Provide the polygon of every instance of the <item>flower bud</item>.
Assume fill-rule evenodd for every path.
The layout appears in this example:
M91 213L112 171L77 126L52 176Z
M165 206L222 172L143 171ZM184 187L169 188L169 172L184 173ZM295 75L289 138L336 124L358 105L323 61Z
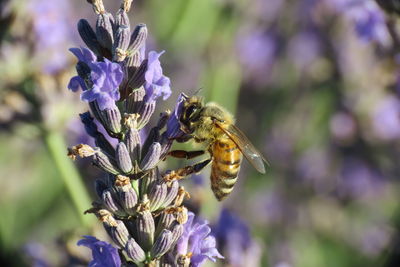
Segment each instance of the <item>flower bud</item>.
M135 67L129 66L130 63L128 62L129 78L130 76L130 78L127 85L131 88L139 88L144 85L145 81L145 75L147 68L147 58L140 63L138 67Z
M145 89L142 87L132 91L132 93L127 97L126 104L126 112L130 114L139 114L139 109L140 111L142 104L143 106L143 101L145 94Z
M140 164L140 169L144 171L145 170L153 169L160 159L161 149L161 147L160 143L156 142L154 142L150 147L146 155Z
M128 240L131 238L127 229L123 222L120 220L115 220L116 224L117 225L113 226L106 224L104 225L106 230L109 234L113 240L119 247L124 248L127 244Z
M113 147L104 136L103 134L99 132L97 126L94 122L94 119L91 117L89 112L84 112L86 113L79 114L82 122L84 124L86 132L92 137L96 140L95 141L96 146L100 147L103 151L110 155L114 155L115 152Z
M149 210L145 210L141 212L140 212L136 221L136 226L137 230L138 240L142 247L147 251L151 248L154 241L154 237L155 227L154 220L150 211Z
M121 132L121 115L119 109L117 107L110 109L106 109L100 112L101 120L103 122L103 126L109 131L112 133L117 134Z
M140 161L140 148L141 143L139 131L138 130L134 128L130 128L126 134L125 137L125 142L127 146L127 148L132 160L138 162Z
M78 31L83 41L87 46L89 49L93 51L96 55L100 55L100 45L97 39L96 34L90 25L88 21L84 19L80 19L77 25Z
M117 145L116 152L116 156L117 162L119 167L123 173L130 173L133 167L131 159L127 148L125 144L126 143L121 142Z
M163 229L169 229L173 222L176 221L176 218L174 214L170 212L162 212L159 218L159 220L157 224L156 235L157 237Z
M160 136L158 127L153 127L147 135L147 137L142 146L142 158L147 154L154 142L159 142Z
M107 189L103 191L102 196L102 200L106 208L113 213L121 216L126 215L121 209L121 208L117 202L115 195L112 193L110 189Z
M126 11L123 9L119 9L116 14L115 21L115 23L116 27L123 26L130 28L130 23L129 18Z
M129 178L124 176L118 175L115 184L116 191L118 192L120 202L123 208L127 213L131 215L135 213L135 207L137 203L138 199L137 195L134 189L133 189Z
M150 201L150 209L153 211L155 211L159 209L163 204L167 195L168 189L167 190L167 186L164 182L160 183L155 182L152 185L148 196Z
M113 18L111 14L107 13L102 13L97 16L96 27L96 36L101 46L110 50L111 50L113 42Z
M113 60L119 62L123 61L126 57L127 55L127 51L129 43L130 37L130 32L129 27L122 25L118 27L115 37L115 40L113 48Z
M164 229L156 240L151 250L151 256L153 259L158 258L165 254L167 252L172 248L173 240L172 234L170 230Z
M151 169L146 175L146 176L141 179L140 188L141 195L147 194L148 193L150 184L151 184L155 181L160 179L160 174L158 168L153 168L155 169Z
M127 243L125 250L126 251L128 256L135 262L137 263L142 262L146 259L145 253L143 250L136 241L132 238L130 238Z
M172 242L174 246L176 243L182 235L184 231L184 227L183 225L176 222L175 221L175 225L172 228L171 233L172 231Z
M138 129L140 129L144 127L149 121L155 109L156 103L155 101L147 101L147 103L146 101L139 112L140 116L140 117L138 121Z
M166 197L162 205L162 207L166 207L172 203L176 197L178 193L179 189L179 183L177 181L173 181L169 187L168 188L168 192Z
M144 45L147 38L148 32L147 28L145 24L138 24L134 30L131 36L128 50L129 50L130 53L133 54L139 51L142 46Z
M101 151L99 151L94 154L92 161L94 165L103 170L106 172L113 174L119 174L118 168L115 166L117 165L114 159L112 159Z
M144 63L145 60L142 57L140 52L136 52L134 53L129 55L127 59L127 66L134 69L132 70L134 70L140 66L140 65ZM144 65L146 68L147 70L147 59Z

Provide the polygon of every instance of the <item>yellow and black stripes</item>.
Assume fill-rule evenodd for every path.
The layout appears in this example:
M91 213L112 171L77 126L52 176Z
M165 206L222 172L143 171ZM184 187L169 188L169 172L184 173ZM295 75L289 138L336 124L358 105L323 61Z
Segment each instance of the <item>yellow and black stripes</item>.
M231 139L227 138L222 138L215 141L212 145L211 149L213 157L212 167L211 174L211 187L217 199L220 201L230 194L236 182L241 163L242 155L239 149L235 143Z

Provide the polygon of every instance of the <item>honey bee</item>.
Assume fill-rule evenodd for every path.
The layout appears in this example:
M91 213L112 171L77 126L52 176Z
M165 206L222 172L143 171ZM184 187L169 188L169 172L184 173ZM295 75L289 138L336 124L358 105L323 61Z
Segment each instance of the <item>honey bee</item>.
M265 169L264 162L268 163L261 154L251 143L248 139L234 124L234 118L229 112L215 103L212 102L204 104L201 97L195 96L187 97L183 103L183 108L179 119L182 131L193 136L196 142L205 143L208 145L208 151L211 156L212 165L211 170L211 188L216 198L220 201L227 197L232 191L238 177L238 174L242 160L242 154L249 161L258 172L265 173Z

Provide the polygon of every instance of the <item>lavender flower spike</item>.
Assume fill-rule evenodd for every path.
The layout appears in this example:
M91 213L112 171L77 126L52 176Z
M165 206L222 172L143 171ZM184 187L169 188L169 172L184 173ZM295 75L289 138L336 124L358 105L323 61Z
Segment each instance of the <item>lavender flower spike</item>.
M123 78L123 72L120 65L118 63L114 63L104 58L104 62L98 62L92 63L88 66L91 68L91 79L93 83L93 88L89 90L84 91L81 96L81 99L90 102L97 100L98 103L101 110L115 108L115 101L118 101L120 97L119 89L118 88Z
M192 212L188 212L188 221L184 225L184 233L178 241L176 248L178 256L179 257L178 262L190 260L190 266L196 267L201 265L204 261L208 259L214 262L216 261L216 258L224 258L218 251L216 247L216 242L215 237L210 235L211 230L206 221L195 220L194 216L195 216Z
M82 239L76 243L80 246L86 246L92 250L92 254L93 260L89 263L89 267L121 267L121 260L118 253L118 250L110 244L106 243L108 242L101 241L92 236L84 236L84 239Z
M159 58L165 51L158 53L154 51L150 51L148 55L148 59L147 68L145 75L145 82L144 86L146 91L146 96L150 101L154 101L163 94L163 100L165 100L171 95L170 80L168 77L164 76L162 71L161 64Z

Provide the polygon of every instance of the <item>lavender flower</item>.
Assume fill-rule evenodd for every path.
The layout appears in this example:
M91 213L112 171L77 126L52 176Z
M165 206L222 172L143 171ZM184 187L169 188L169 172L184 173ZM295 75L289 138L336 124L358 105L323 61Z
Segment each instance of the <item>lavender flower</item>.
M144 86L146 90L146 97L151 101L155 101L158 97L163 96L163 100L166 100L171 94L170 83L170 79L163 75L161 65L159 58L165 51L158 53L154 51L150 51L148 55L148 60L147 69L145 74L145 78L146 82L145 82Z
M239 267L252 266L260 266L261 254L260 255L261 250L258 244L253 240L252 240L248 226L236 216L225 208L221 212L219 219L216 225L213 229L213 231L227 260L231 266Z
M87 84L86 85L84 74L72 77L67 88L75 92L80 89L82 89L81 99L88 102L91 102L96 100L99 106L100 110L111 109L115 107L115 101L118 101L120 97L119 89L118 88L122 81L123 77L123 72L121 67L118 63L114 63L105 58L103 62L96 62L96 57L93 52L86 48L71 48L70 51L78 58L79 62L84 63L84 66L90 68L90 79L92 86L90 89Z
M224 258L218 251L216 247L216 241L214 236L210 235L212 229L208 226L207 221L195 220L195 215L189 211L188 219L184 227L184 232L182 236L179 240L176 246L176 251L179 258L178 262L190 262L191 266L195 267L200 265L207 259L215 262L217 258Z
M110 244L106 242L98 240L97 238L90 236L84 236L84 239L82 239L76 244L79 246L86 246L92 250L92 255L93 259L89 264L90 267L117 267L121 266L121 260L118 254L118 250Z
M68 20L70 9L69 1L57 1L35 0L29 5L33 15L33 31L35 35L36 43L35 49L39 57L47 59L43 63L43 71L48 74L53 74L65 68L68 64L68 58L64 53L60 52L60 48L66 45L72 37L69 30L70 24Z
M344 0L342 1L334 1L335 7L338 11L343 13L346 17L352 21L357 34L362 41L369 42L374 41L378 43L383 46L387 46L390 42L390 35L387 28L385 21L385 16L384 12L380 9L376 2L372 0Z
M131 35L129 20L127 16L131 1L124 0L115 17L105 11L101 0L91 1L98 18L95 32L86 20L81 20L78 24L79 33L89 49L70 49L78 59L77 69L78 75L71 79L69 89L73 91L83 90L81 99L89 102L90 111L79 115L89 136L94 137L96 148L85 144L79 144L70 148L68 154L73 160L77 157L91 158L93 164L105 173L104 177L96 180L95 187L98 199L86 213L94 213L103 224L105 230L121 252L120 255L127 255L125 260L140 265L152 265L175 266L180 265L181 256L192 262L192 266L198 266L207 258L215 261L215 257L222 257L215 248L215 239L209 235L211 229L204 223L193 223L193 216L183 204L184 199L189 195L177 181L185 176L185 169L160 171L157 164L165 158L175 139L183 140L184 135L180 128L179 119L186 96L181 93L172 116L168 111L162 112L156 125L143 135L142 128L146 126L154 112L157 98L161 96L165 99L171 94L170 80L164 76L159 58L162 53L150 52L148 59L142 58L147 31L145 24L139 24ZM115 258L98 256L98 239L90 237L79 243L93 248L96 262L91 262L100 266L116 266L121 261L110 263ZM103 133L97 128L100 123L107 133ZM184 255L177 252L182 252L185 241L187 250ZM115 140L116 146L112 145L110 138ZM186 233L186 239L180 237ZM116 105L117 100L121 105Z
M372 115L372 122L373 130L376 136L380 139L384 141L390 141L398 139L400 136L400 103L399 99L394 96L386 96L379 102L377 106Z
M278 42L276 34L272 32L265 32L259 28L240 37L238 44L239 59L242 65L246 75L257 83L265 83L268 79L269 75L272 71L273 65L276 59L278 50Z
M115 108L115 101L118 101L120 97L118 87L122 81L123 77L123 73L121 67L118 63L114 63L104 58L104 62L99 62L93 63L89 65L91 69L91 79L93 83L93 88L90 89L83 92L80 99L91 102L96 100L101 110Z

